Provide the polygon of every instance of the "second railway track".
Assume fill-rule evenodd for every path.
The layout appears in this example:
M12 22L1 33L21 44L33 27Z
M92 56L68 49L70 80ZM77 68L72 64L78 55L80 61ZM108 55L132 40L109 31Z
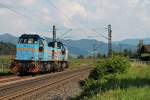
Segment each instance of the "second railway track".
M77 69L73 70L69 70L62 72L51 74L40 76L29 79L22 80L15 83L9 84L4 85L0 86L0 100L9 100L16 99L23 96L27 95L31 93L39 90L48 86L52 87L57 84L61 84L63 82L68 81L76 77L78 77L82 74L86 72L91 70L92 69L88 67L88 68Z

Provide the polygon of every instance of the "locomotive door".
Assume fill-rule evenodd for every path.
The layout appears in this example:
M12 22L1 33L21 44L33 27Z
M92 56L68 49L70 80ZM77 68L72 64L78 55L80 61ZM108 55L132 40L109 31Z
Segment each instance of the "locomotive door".
M38 57L40 61L43 61L44 59L44 44L42 40L40 40L39 43L39 53Z

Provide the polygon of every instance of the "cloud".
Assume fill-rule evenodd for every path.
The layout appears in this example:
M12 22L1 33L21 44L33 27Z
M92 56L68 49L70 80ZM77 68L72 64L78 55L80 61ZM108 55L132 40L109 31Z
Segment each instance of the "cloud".
M0 27L1 32L8 32L12 33L23 32L28 29L30 28L27 26L26 19L25 19L19 15L16 14L16 13L9 11L11 10L4 9L0 9L0 16L4 16L5 17L1 17L0 22L1 22Z
M42 10L43 13L45 14L49 14L49 9L47 7L43 7Z
M37 0L17 0L18 3L19 1L21 5L26 6L30 6L34 4Z
M4 3L10 7L30 17L31 18L27 18L13 12L3 7L0 7L0 17L1 15L0 24L0 32L34 32L47 32L52 31L49 29L51 25L56 25L56 27L63 26L67 30L70 28L85 28L83 32L83 30L73 31L68 35L75 39L86 38L91 34L96 36L97 34L90 30L90 28L100 28L97 33L107 33L107 30L105 30L108 24L112 24L113 34L113 38L114 40L118 40L128 38L133 38L148 37L142 34L148 34L150 31L149 27L150 25L150 1L148 0L95 0L91 2L91 0L57 0L49 1L53 3L56 7L52 6L50 3L45 0L8 0L4 2L1 3ZM59 32L62 33L64 32Z
M84 6L77 2L72 0L61 0L58 2L54 4L56 5L58 9L57 12L61 19L62 19L62 23L67 27L75 26L76 24L76 27L78 23L79 23L76 17L77 16L81 18L82 19L86 18L87 13L84 7Z
M137 7L137 5L139 1L140 0L127 0L128 2L128 6L132 8L134 8L136 5Z
M60 8L63 12L64 13L69 16L71 17L77 14L78 15L82 17L84 17L86 14L85 8L80 4L72 0L60 0L62 1L58 2L58 5L57 3L59 10Z

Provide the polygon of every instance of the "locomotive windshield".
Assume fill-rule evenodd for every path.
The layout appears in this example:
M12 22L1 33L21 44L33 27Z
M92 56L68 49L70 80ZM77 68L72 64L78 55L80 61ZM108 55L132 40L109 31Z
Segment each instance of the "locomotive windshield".
M19 39L19 43L24 44L33 44L37 43L37 38L33 37L22 37Z
M57 48L61 49L62 47L63 49L63 44L61 42L57 42ZM55 42L49 42L48 46L50 47L54 47Z

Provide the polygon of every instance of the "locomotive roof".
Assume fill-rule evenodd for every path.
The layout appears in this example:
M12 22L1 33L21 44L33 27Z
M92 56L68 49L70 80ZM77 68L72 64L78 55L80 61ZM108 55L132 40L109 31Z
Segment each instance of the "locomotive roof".
M46 39L40 36L41 35L33 34L24 34L20 36L20 38L23 37L32 37L41 38Z

